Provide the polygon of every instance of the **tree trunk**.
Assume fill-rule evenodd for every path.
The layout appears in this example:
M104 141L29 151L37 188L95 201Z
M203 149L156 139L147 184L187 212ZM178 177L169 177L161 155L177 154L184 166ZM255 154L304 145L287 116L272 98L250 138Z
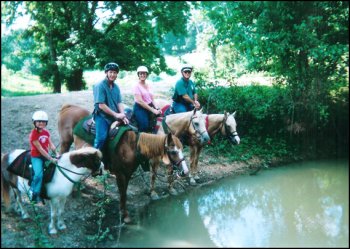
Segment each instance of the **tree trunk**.
M75 70L71 72L69 77L67 79L67 89L70 91L77 91L82 90L84 89L86 84L85 83L83 79L83 70L81 69L75 69Z

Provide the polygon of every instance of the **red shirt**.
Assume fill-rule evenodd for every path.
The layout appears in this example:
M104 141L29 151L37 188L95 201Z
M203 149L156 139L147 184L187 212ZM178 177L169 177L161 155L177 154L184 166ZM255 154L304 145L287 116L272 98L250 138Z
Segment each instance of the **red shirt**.
M39 157L42 155L33 143L33 141L34 141L38 140L42 147L47 153L49 149L49 142L50 134L48 130L44 129L40 132L37 131L37 129L33 129L30 134L29 138L31 149L31 156L35 157Z

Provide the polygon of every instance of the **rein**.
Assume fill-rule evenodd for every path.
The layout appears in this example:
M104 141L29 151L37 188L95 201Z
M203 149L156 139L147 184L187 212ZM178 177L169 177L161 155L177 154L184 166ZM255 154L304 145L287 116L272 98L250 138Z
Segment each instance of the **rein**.
M68 169L57 164L56 165L58 169L63 175L65 177L71 182L74 184L78 184L80 181L77 182L71 179L63 170L63 169L77 175L86 176L87 176L86 179L92 174L84 174L75 172Z

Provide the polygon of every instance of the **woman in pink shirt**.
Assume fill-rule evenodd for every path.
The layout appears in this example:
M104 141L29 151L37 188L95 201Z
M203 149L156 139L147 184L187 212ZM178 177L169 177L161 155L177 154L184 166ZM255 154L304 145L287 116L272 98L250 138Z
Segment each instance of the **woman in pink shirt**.
M139 78L139 82L134 89L134 97L135 103L133 109L134 115L140 132L153 132L152 121L151 123L152 118L152 114L157 115L161 114L161 110L154 105L153 100L153 94L149 86L146 82L148 75L148 70L146 66L141 66L137 68L137 74Z

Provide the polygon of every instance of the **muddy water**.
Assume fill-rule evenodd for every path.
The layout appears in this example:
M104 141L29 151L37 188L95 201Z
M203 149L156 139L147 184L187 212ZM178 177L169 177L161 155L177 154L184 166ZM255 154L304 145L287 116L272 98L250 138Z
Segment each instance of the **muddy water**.
M349 172L348 161L316 161L299 163L261 171L255 176L238 176L223 180L213 185L194 190L179 196L153 202L141 216L138 224L123 229L118 246L123 247L349 247Z

